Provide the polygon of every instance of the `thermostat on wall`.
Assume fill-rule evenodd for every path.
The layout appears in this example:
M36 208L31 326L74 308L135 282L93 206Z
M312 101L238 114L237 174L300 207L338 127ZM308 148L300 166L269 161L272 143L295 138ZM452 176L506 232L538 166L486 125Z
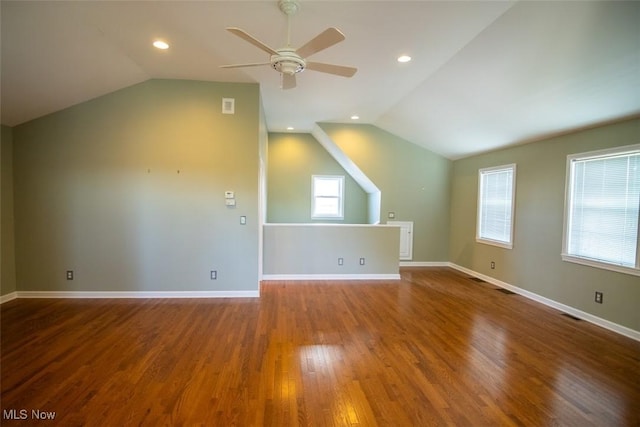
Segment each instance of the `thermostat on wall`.
M235 198L234 192L232 191L225 191L225 199L231 199Z

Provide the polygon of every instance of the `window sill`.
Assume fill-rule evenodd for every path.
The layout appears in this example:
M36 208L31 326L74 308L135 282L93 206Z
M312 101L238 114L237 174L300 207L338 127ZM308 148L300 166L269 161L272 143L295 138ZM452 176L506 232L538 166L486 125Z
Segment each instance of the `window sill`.
M592 267L631 275L640 276L640 269L633 268L616 265L585 258L582 258L566 254L562 254L562 260L568 262L584 265Z
M496 240L484 239L476 237L476 242L479 243L495 246L507 249L513 249L513 245L512 243L508 243L497 241Z

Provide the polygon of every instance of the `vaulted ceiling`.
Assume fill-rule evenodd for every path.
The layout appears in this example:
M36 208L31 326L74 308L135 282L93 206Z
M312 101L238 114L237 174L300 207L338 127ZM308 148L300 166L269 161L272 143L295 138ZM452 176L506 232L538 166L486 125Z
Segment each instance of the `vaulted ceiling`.
M237 69L220 69L223 64L269 61L269 55L225 30L228 26L240 27L274 49L286 45L286 18L275 1L1 1L1 120L10 127L151 78L189 79L226 82L259 82L269 131L311 131L315 122L352 122L351 115L359 115L359 123L371 123L416 144L453 159L603 123L640 115L640 2L590 1L303 1L292 21L291 46L300 46L330 26L340 28L347 40L312 56L311 60L358 67L355 77L347 78L306 70L298 75L296 89L281 90L279 75L268 66ZM159 37L171 45L165 52L153 48L150 43ZM395 61L401 53L414 58L407 64Z

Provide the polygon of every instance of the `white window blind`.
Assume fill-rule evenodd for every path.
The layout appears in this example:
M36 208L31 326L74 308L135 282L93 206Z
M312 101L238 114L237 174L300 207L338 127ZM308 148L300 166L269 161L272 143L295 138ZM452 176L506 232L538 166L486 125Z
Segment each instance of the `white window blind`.
M344 219L343 211L344 181L344 176L324 176L314 175L312 178L312 218L317 219Z
M508 248L513 248L513 222L515 187L515 176L516 166L514 164L499 167L479 169L479 187L477 225L476 241Z
M613 150L568 156L568 181L564 247L563 256L566 260L580 259L634 270L638 271L638 234L640 206L640 145Z

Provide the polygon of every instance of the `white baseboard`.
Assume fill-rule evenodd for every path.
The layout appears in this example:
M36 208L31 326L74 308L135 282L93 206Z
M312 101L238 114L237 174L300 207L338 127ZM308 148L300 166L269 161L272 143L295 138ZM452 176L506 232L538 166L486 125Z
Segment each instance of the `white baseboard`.
M16 291L0 296L0 304L2 304L18 298L18 293Z
M258 290L254 291L145 291L141 292L135 291L125 291L121 292L113 291L24 291L17 292L17 298L89 298L104 299L143 298L250 298L259 297L261 293Z
M298 280L302 281L325 280L347 280L345 281L354 280L400 280L400 274L264 274L262 280L268 281L270 280L291 281Z
M640 332L593 315L583 311L547 298L537 294L499 280L474 271L469 269L452 263L447 263L450 267L464 273L481 279L496 286L506 289L530 299L594 324L604 328L640 342Z
M451 265L449 262L431 262L409 261L400 261L399 266L402 267L447 267Z
M124 292L113 292L35 291L18 291L0 296L0 304L19 298L160 298L254 298L260 296L260 290L254 291L188 291L184 292L176 291ZM401 262L400 267L438 267L447 266L471 276L479 278L494 285L508 290L545 305L635 340L640 342L640 332L555 301L505 282L450 262ZM400 280L400 274L336 274L276 275L264 274L261 280Z

